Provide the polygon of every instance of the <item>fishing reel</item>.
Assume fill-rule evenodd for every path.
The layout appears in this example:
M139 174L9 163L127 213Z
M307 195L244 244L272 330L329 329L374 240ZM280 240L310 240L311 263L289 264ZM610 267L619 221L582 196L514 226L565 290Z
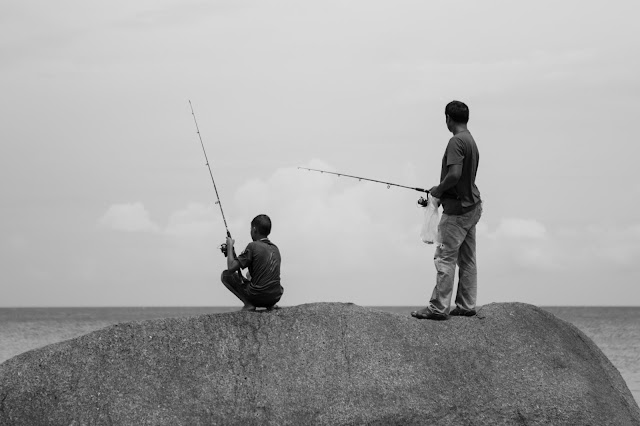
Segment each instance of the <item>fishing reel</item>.
M428 205L428 198L420 197L417 202L417 204L423 207L427 207Z
M226 243L222 243L219 248L224 256L227 257L228 251L228 247ZM232 248L233 252L233 255L234 259L237 259L237 256L235 252L235 248Z

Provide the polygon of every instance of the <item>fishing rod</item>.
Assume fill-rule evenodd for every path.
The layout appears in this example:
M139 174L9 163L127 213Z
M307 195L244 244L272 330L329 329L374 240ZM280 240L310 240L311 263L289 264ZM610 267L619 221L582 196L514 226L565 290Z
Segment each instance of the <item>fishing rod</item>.
M219 206L226 231L227 237L231 238L230 232L228 228L226 220L217 188L213 175L206 152L202 139L198 124L196 118L191 101L189 99L189 104L196 128L197 132L203 151L206 162L207 167L213 184L216 196L216 200L215 204ZM227 246L224 242L220 247L222 252L226 257L227 253ZM235 258L235 251L234 256Z
M373 182L377 183L386 184L388 190L392 186L404 188L414 190L420 192L429 193L429 191L422 188L415 187L411 187L383 181L361 177L340 173L331 172L323 170L301 167L297 168L305 170L336 175L339 177L343 176L345 177L357 179L360 181L364 180Z

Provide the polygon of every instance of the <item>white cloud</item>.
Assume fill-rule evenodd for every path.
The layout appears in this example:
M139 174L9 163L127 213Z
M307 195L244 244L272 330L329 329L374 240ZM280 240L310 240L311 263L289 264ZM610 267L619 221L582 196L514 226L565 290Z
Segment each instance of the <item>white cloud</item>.
M561 266L556 250L547 246L535 245L521 245L512 252L513 260L520 266L528 269L547 270L555 269Z
M493 232L489 227L486 221L480 221L478 228L478 234L481 240L479 249L487 253L487 261L492 263L492 267L508 270L545 271L557 270L562 267L565 254L559 244L557 236L550 235L545 225L534 219L512 218L501 218Z
M530 219L502 218L495 231L491 231L487 225L480 224L478 231L480 238L486 237L487 243L481 246L487 256L487 260L502 268L516 267L531 271L578 271L582 274L604 268L632 268L640 258L639 225L617 227L600 224L591 224L580 227L571 227L559 228L551 232L540 222Z
M640 225L637 224L625 227L617 227L609 225L591 225L582 233L585 243L577 247L577 251L581 253L588 250L595 262L626 267L635 267L640 257Z
M194 202L190 203L185 207L175 211L169 215L166 226L162 227L151 220L149 213L142 202L125 204L115 204L109 207L105 213L99 220L100 225L117 231L134 232L149 232L176 238L208 237L216 232L224 234L224 225L219 208L213 204L208 205Z
M407 300L415 300L415 304L426 303L436 279L433 264L433 247L422 243L418 237L423 214L415 206L415 194L401 189L387 190L383 185L298 170L294 168L281 168L265 178L250 180L240 185L226 208L231 214L229 225L239 251L249 242L249 222L257 214L266 212L273 220L272 240L280 247L283 257L282 279L286 290L286 305L318 301L350 301L360 304L407 304ZM563 281L563 292L573 285L572 278L610 268L630 268L640 256L637 225L617 228L595 225L572 228L550 228L534 218L492 218L489 210L478 226L479 262L483 283L492 283L495 277L507 277L514 287L490 285L480 295L498 300L513 294L521 301L537 300L537 291L553 282ZM193 203L168 215L167 226L161 227L152 222L142 203L112 205L100 222L116 230L153 232L167 237L159 248L148 250L146 264L160 262L164 276L176 277L191 269L205 281L215 283L210 289L218 303L234 304L234 299L216 284L216 276L224 267L224 260L214 248L224 240L224 227L218 207L213 204ZM309 164L315 168L332 169L330 165L317 161Z
M99 220L101 225L115 230L129 232L158 232L161 228L150 219L148 212L142 203L136 202L137 203L119 204L115 204L110 206L105 213Z
M217 231L223 231L223 224L220 212L217 206L197 203L189 203L186 208L176 211L170 215L167 226L163 232L168 235L176 237L207 237L213 234Z
M501 220L501 221L493 235L494 238L505 238L528 239L544 239L547 235L547 231L544 225L535 220L530 219L506 218Z

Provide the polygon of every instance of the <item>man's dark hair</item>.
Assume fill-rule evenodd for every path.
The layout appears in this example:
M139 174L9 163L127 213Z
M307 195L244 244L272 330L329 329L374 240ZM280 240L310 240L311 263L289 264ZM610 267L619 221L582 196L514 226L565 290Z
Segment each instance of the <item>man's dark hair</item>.
M445 114L449 116L453 121L464 124L468 123L469 117L469 109L465 103L455 100L446 105Z
M261 214L252 219L251 226L255 228L258 234L265 236L267 236L270 234L272 225L269 217L265 214Z

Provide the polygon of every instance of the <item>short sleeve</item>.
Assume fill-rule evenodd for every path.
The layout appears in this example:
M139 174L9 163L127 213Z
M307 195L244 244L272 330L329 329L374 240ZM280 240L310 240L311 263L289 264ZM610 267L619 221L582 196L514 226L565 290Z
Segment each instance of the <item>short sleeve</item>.
M252 247L250 242L245 249L238 257L238 261L240 264L241 268L246 268L251 264L252 254Z
M447 166L454 165L462 165L464 161L464 144L460 139L456 137L452 137L449 142L447 146L446 152Z

